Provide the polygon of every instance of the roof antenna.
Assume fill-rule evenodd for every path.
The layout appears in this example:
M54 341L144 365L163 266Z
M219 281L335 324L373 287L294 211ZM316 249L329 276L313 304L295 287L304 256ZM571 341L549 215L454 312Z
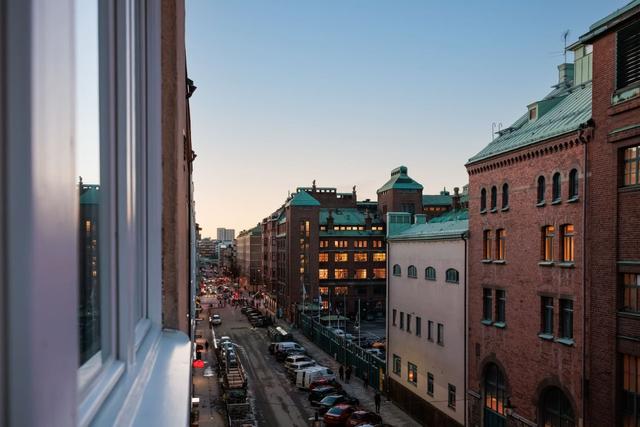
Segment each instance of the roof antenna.
M564 56L564 63L568 62L567 61L567 40L570 33L570 32L569 28L562 33L562 35L564 42L564 50L563 48Z

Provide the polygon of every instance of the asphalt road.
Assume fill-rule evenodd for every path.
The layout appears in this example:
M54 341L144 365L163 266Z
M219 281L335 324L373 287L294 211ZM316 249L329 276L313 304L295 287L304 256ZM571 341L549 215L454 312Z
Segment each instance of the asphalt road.
M238 347L237 353L247 373L250 396L254 410L254 414L260 426L296 426L300 427L309 425L309 418L313 416L314 411L307 399L307 394L293 386L286 377L284 368L268 351L268 340L265 328L252 328L244 315L238 309L229 306L214 310L215 314L220 314L222 318L222 324L213 328L217 337L225 335L230 336L232 340Z

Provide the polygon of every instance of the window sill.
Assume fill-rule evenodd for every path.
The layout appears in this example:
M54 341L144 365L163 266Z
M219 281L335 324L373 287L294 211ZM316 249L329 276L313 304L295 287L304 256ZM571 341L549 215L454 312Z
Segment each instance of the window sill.
M487 210L485 209L483 210L481 210L480 213L482 215L487 213Z
M492 260L490 259L484 259L480 261L483 262L481 263L488 264L492 262Z
M427 395L431 397L435 396L433 395L435 394L427 392Z
M407 383L415 387L417 387L417 383L409 381L408 379L407 382Z
M436 344L442 347L444 347L444 343L443 342L439 342Z
M573 262L561 262L557 264L557 265L562 268L575 268L575 263Z
M506 264L506 260L495 260L491 262L494 264L499 264L501 265Z
M634 84L618 89L614 92L612 96L611 103L612 107L616 107L621 104L634 99L640 97L640 86L637 84ZM615 114L620 112L618 107L609 113L611 114Z
M628 192L640 191L640 184L637 184L633 185L628 185L619 187L618 190L619 193Z
M540 338L547 341L550 341L554 339L554 336L551 334L549 334L539 333L538 336Z
M548 267L554 266L555 263L552 261L542 261L538 263L539 266Z
M490 320L484 319L480 321L482 322L481 323L486 326L490 326L494 323Z
M496 213L497 212L497 208L493 208L489 211L492 213Z
M545 201L540 201L542 202L538 202L535 206L538 207L543 207L547 204L546 203Z
M551 202L551 205L558 205L562 203L562 200L558 199L559 200L555 200Z
M509 206L505 206L507 207L503 207L501 210L502 212L506 212L509 211Z
M495 326L497 328L503 329L506 328L506 323L502 322L497 322L492 325Z
M554 341L557 342L563 345L568 346L575 346L575 342L573 339L569 338L558 338Z
M567 200L567 203L575 203L579 201L581 199L577 196L573 197Z

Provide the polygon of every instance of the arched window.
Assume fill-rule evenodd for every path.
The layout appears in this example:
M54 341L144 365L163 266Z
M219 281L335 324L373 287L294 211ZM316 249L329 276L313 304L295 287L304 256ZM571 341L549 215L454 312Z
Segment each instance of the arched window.
M407 273L408 277L413 278L417 278L417 269L414 265L410 265L408 268L408 272Z
M545 200L545 187L546 185L544 176L539 176L538 181L537 202L542 204Z
M552 188L552 198L554 202L560 200L561 198L561 176L559 172L558 172L553 175Z
M570 199L574 199L578 197L579 192L578 187L578 172L575 168L570 171L569 178L569 197Z
M425 279L435 281L436 279L436 272L435 268L431 267L427 267L425 270Z
M394 276L401 276L401 267L397 264L396 263L393 267L392 272Z
M502 209L504 209L508 208L509 204L509 187L507 183L504 183L502 189Z
M487 211L486 210L486 189L482 188L481 193L481 206L480 208L481 212Z
M446 272L446 282L453 283L459 283L459 274L457 270L453 269L448 269Z
M504 427L506 422L506 390L504 376L502 372L497 365L492 363L485 367L483 393L484 391L484 404L483 417L485 426L498 427Z
M540 402L541 425L548 427L571 427L575 426L575 420L573 410L570 401L562 391L557 387L548 387L543 393Z
M493 186L491 189L491 210L493 210L497 208L497 190L496 186Z

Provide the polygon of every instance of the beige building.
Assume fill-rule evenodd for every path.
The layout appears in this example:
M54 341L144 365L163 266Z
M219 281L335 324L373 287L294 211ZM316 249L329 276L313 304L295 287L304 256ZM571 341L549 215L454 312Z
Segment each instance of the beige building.
M411 213L391 213L387 214L388 234L387 258L388 262L387 297L387 381L389 394L392 400L424 425L456 426L465 424L465 322L466 256L468 223L466 210L453 210L426 223L426 215L415 215L415 223L411 225Z
M244 286L253 291L257 291L261 283L262 244L262 228L260 223L252 229L241 231L236 239L236 256L239 273L239 282L241 286Z

